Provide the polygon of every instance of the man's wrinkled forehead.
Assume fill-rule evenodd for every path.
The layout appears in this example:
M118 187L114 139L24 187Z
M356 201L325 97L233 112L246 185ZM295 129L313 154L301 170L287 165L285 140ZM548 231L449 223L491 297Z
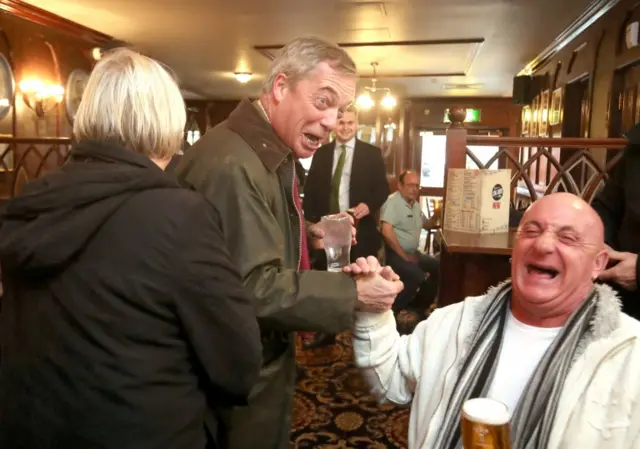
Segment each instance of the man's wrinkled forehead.
M540 200L539 204L534 203L527 211L524 215L521 222L521 228L527 226L535 226L543 230L550 229L556 231L570 231L583 236L586 240L597 239L600 232L601 222L591 207L586 203L580 199L572 200L566 197L562 198L549 198L544 201Z
M341 107L345 108L351 105L354 100L355 96L357 78L352 75L346 75L337 71L326 63L322 63L318 68L317 73L319 76L319 90L322 90L330 92L337 97L338 103Z
M521 223L524 225L532 223L539 225L542 228L552 227L557 228L572 226L578 222L581 216L584 216L584 212L577 208L567 205L564 207L558 207L550 203L544 204L534 204L525 212Z
M419 182L417 174L413 172L410 172L405 175L404 181L404 185L418 185Z

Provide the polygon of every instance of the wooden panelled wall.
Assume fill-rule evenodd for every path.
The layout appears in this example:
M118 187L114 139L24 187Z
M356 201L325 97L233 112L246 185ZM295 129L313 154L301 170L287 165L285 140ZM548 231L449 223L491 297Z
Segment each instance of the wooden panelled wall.
M60 84L66 89L69 76L74 70L84 70L88 75L94 63L91 52L94 47L103 45L112 39L109 36L96 32L18 1L4 0L0 3L0 52L10 63L14 80L14 95L10 99L12 107L8 115L0 120L0 135L28 138L70 137L72 132L72 120L67 113L65 100L42 118L37 118L34 112L26 106L18 89L20 81L27 78L36 78L46 83Z
M0 201L13 196L25 182L59 166L64 160L70 148L74 113L77 109L86 81L95 61L91 53L94 48L107 46L112 38L46 12L17 0L0 0L0 53L3 58L0 74L0 96L2 113L0 121ZM61 85L68 92L61 103L39 116L25 104L19 88L20 82L27 79L35 79L45 84Z
M634 108L628 108L631 113L623 120L622 114L625 88L631 81L637 85L640 79L636 79L629 73L633 66L640 61L640 45L628 49L625 40L626 25L640 20L640 8L637 0L620 0L616 5L558 52L533 71L535 76L541 76L542 88L550 92L548 105L543 105L553 110L552 97L554 91L563 96L560 113L561 124L572 114L564 109L566 105L575 105L578 100L572 97L572 90L582 81L585 85L583 113L584 117L579 131L571 131L574 125L569 126L569 134L576 137L618 137L628 129L638 119L637 94L632 98ZM547 134L551 136L557 132L549 126ZM562 129L567 135L567 125Z
M187 119L187 129L192 129L196 125L202 135L209 128L214 126L225 120L238 104L239 100L212 100L208 101L200 100L186 100L188 114Z
M396 143L396 167L394 174L398 174L405 169L418 169L421 165L421 150L420 131L426 131L444 132L450 125L444 122L445 111L455 107L470 108L480 110L480 122L464 124L470 133L478 133L489 132L507 136L515 136L518 132L518 123L521 113L521 108L513 104L511 98L417 98L406 100L399 118L403 132Z

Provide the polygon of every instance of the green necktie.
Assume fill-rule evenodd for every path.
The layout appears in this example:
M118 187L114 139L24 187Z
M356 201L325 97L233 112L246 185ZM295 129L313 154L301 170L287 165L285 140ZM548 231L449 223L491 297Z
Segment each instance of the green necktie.
M331 182L330 205L330 213L340 213L339 199L339 195L340 183L345 162L346 154L346 145L342 144L340 147L341 151Z

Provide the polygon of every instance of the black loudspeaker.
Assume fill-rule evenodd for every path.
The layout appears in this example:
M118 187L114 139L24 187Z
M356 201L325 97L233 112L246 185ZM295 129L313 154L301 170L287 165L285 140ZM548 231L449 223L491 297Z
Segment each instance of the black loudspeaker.
M532 86L532 76L516 76L513 81L513 89L512 100L514 104L521 105L527 105L531 103L533 91Z

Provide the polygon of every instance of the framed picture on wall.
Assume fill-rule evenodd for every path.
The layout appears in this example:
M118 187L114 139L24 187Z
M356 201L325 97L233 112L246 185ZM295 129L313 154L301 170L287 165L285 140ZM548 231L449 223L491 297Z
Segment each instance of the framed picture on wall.
M561 124L562 120L563 88L561 87L554 90L551 97L551 101L549 117L549 125L556 125Z
M640 95L636 95L635 115L635 119L634 123L640 123ZM640 85L639 83L638 88L640 91Z
M522 108L521 121L522 125L522 129L521 134L524 136L528 136L530 132L530 128L532 115L531 107L529 106L525 106Z
M547 133L547 129L549 118L549 104L550 91L547 89L542 92L540 97L539 118L539 135L544 137Z
M532 114L529 126L529 136L537 136L538 132L538 128L540 112L540 97L539 95L534 98L532 105Z
M1 120L8 116L11 110L15 91L15 80L11 66L7 58L0 52L0 120Z
M65 106L68 119L70 123L73 123L89 77L89 74L85 71L81 69L74 69L69 75L65 89Z

